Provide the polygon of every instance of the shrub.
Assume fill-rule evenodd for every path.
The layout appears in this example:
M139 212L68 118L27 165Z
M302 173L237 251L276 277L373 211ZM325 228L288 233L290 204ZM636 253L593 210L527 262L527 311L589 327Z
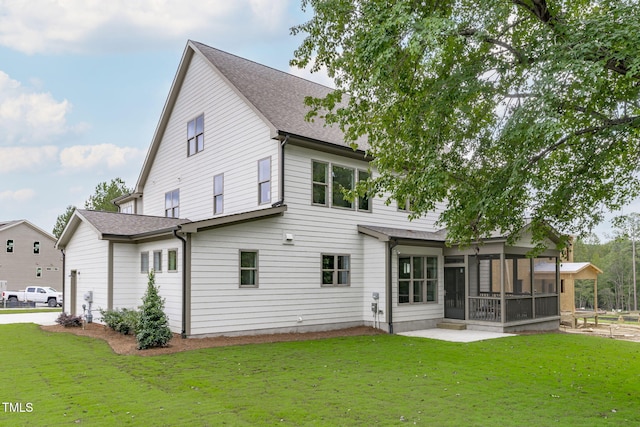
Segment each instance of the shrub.
M82 317L69 314L62 312L55 321L59 324L64 327L78 327L82 326Z
M135 334L137 331L140 313L138 311L124 308L116 310L106 310L100 309L100 313L104 322L107 326L115 331L124 335Z
M143 304L141 308L139 327L136 337L138 344L138 349L146 349L154 347L163 347L167 345L171 338L172 334L168 325L168 319L164 311L164 301L158 293L158 289L155 285L155 275L153 270L149 272L147 290L143 298Z

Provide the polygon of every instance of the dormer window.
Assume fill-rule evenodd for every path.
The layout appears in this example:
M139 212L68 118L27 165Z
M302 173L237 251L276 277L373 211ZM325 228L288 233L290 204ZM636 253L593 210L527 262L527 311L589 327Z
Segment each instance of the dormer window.
M188 122L187 130L188 148L188 156L191 156L203 150L204 148L204 113L194 119Z

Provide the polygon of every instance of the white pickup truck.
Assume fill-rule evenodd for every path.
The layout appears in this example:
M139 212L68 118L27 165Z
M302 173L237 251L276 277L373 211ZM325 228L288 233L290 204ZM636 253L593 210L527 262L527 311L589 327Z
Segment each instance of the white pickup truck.
M63 298L62 293L57 291L53 288L49 287L29 286L23 291L2 291L2 299L8 302L28 302L45 303L50 307L62 306L63 302Z

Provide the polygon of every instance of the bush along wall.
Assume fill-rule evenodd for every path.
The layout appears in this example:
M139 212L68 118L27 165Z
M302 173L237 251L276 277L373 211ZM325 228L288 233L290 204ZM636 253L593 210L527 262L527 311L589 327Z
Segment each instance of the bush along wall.
M164 299L161 298L155 285L155 274L153 270L149 272L147 289L143 299L138 326L138 330L136 334L137 344L138 349L146 349L156 347L163 347L167 345L173 335L168 325L168 318L164 312Z

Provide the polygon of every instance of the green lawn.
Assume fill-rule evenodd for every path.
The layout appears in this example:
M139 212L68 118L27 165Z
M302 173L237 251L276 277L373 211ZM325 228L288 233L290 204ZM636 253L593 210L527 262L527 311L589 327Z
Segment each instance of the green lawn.
M640 425L640 344L569 334L529 335L464 344L388 335L337 338L315 341L249 345L208 349L163 356L144 357L115 355L105 342L68 334L42 332L35 324L0 325L0 358L3 368L0 417L0 425L91 425L216 426L221 425L336 426L411 425L434 426L605 426ZM6 403L21 404L25 412L12 412Z

